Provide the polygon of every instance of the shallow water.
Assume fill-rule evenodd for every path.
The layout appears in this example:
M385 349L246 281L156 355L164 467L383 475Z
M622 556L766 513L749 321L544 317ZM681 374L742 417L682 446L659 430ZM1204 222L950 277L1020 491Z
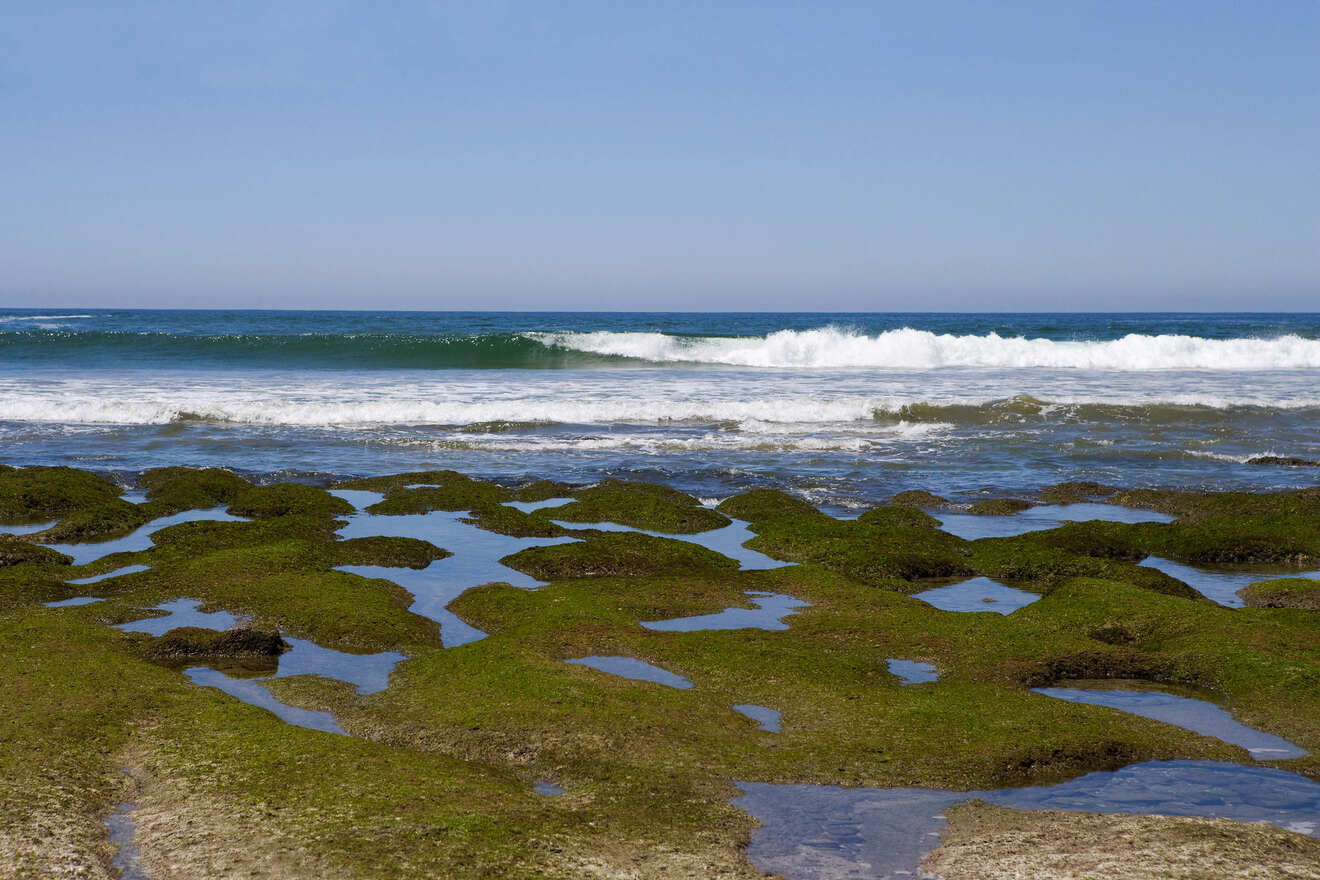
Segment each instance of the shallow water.
M690 689L695 686L690 680L635 658L612 656L590 656L585 658L568 659L562 662L585 666L614 675L631 679L659 684L678 689Z
M69 544L51 544L46 546L73 557L73 565L84 565L114 553L127 552L138 552L149 549L153 546L151 535L159 530L182 523L200 521L233 522L244 522L248 520L227 513L224 508L217 507L213 509L186 511L152 520L126 536L101 542Z
M109 842L115 849L115 854L111 857L110 866L116 872L119 880L150 880L149 876L142 868L140 862L140 853L135 843L136 825L131 813L137 809L137 804L130 802L125 802L117 805L114 812L107 816L103 821L107 829Z
M732 709L758 722L759 728L769 732L780 732L782 715L779 711L763 706L752 704L735 704Z
M191 667L184 670L184 674L194 683L201 686L217 688L247 704L269 711L288 724L341 735L347 735L331 713L304 709L287 705L279 700L260 684L261 679L247 679L233 678L209 667Z
M567 790L547 781L537 781L533 783L533 788L536 793L548 797L565 794Z
M584 522L551 520L557 524L567 528L587 528L602 531L635 532L657 537L684 541L702 546L736 561L741 570L766 570L784 567L795 563L778 560L744 546L745 542L757 536L750 531L745 521L731 518L730 525L704 532L679 534L633 528L625 525L606 521Z
M226 611L208 612L200 611L203 601L181 598L158 605L155 609L169 612L163 616L138 620L115 625L115 628L130 632L140 632L155 636L160 636L175 628L184 627L195 627L221 631L230 629L242 619Z
M1006 615L1040 599L1039 595L1009 587L985 577L976 577L952 585L925 591L911 596L946 611L963 612L991 611Z
M518 501L512 501L504 502L504 505L511 507L526 513L530 513L545 508L561 506L576 500L571 497L557 497L536 501L530 501L526 502Z
M69 599L43 603L46 607L54 608L80 606L105 601L103 598L93 597L75 597Z
M940 521L942 530L969 540L990 537L1010 537L1033 531L1056 528L1065 523L1098 520L1126 523L1153 522L1171 522L1175 518L1162 513L1101 503L1084 502L1064 505L1039 505L1012 515L981 515L935 510L927 511Z
M53 520L48 522L26 524L24 525L6 525L0 524L0 534L18 535L31 534L43 531L57 524L58 520Z
M120 576L139 572L149 570L149 566L141 564L136 564L125 566L103 574L85 578L67 581L68 584L75 585L85 585L92 584Z
M476 641L486 635L449 611L447 606L467 589L489 583L502 582L521 588L536 588L546 583L501 564L500 559L525 548L569 543L578 540L570 537L546 538L516 538L487 531L461 520L469 516L468 512L436 511L418 515L388 516L359 513L351 517L339 533L344 538L383 536L408 537L426 540L453 553L450 557L433 562L424 569L377 566L338 566L337 570L372 578L382 578L394 582L415 596L410 610L439 624L444 647L454 647ZM350 503L359 504L364 498L350 499ZM333 493L346 498L344 489ZM368 493L379 499L379 493Z
M279 656L277 670L272 677L277 678L309 674L356 684L358 694L367 695L387 689L392 670L405 656L399 652L386 652L371 654L355 654L328 649L306 640L284 637L291 649Z
M1191 586L1213 601L1224 606L1236 608L1244 607L1244 601L1236 593L1250 584L1265 580L1287 577L1320 578L1320 571L1284 572L1277 568L1269 570L1256 569L1251 571L1240 570L1198 568L1157 557L1147 557L1140 565L1161 571Z
M1258 760L1277 760L1300 757L1307 754L1305 750L1282 738L1249 727L1237 721L1226 711L1210 702L1156 691L1097 688L1033 688L1034 692L1066 701L1108 707L1168 723L1245 748Z
M757 607L753 609L729 608L717 613L658 621L642 622L640 626L659 631L688 632L702 630L722 630L751 628L780 631L790 628L781 618L797 613L797 609L808 607L812 604L788 595L749 591L745 592Z
M889 658L887 662L889 672L899 678L903 684L915 684L935 682L939 677L935 666L929 663L917 661Z
M1016 809L1171 815L1265 822L1314 836L1320 824L1320 783L1278 769L1211 762L1144 762L1110 772L1097 772L1053 786L961 792L908 788L876 789L738 782L744 794L731 802L755 817L762 825L753 832L747 854L760 871L783 873L788 880L821 880L913 877L923 855L938 845L944 810L973 798Z

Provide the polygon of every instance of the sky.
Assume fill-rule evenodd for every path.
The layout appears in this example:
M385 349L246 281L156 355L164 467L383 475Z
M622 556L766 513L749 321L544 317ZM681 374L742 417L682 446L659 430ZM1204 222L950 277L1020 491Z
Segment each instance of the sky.
M671 310L1320 310L1320 2L836 2L356 2L3 2L0 23L0 306Z

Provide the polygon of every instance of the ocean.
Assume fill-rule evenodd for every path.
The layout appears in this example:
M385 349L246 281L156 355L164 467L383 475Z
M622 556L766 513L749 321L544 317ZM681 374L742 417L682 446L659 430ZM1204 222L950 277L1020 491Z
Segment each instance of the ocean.
M1021 493L1064 480L1087 479L1127 486L1270 489L1317 483L1320 468L1253 461L1267 456L1320 460L1320 314L857 314L197 311L0 309L0 461L11 465L66 464L109 473L126 482L143 469L164 465L224 466L261 479L317 480L442 467L497 480L536 476L583 483L608 476L662 481L712 500L758 485L785 488L833 511L862 508L905 488L970 498L981 492Z

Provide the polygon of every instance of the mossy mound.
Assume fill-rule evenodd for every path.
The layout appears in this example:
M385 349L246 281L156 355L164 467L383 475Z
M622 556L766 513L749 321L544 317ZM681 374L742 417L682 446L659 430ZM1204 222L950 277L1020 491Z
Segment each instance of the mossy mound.
M1039 491L1038 496L1043 502L1055 504L1065 504L1080 503L1110 496L1118 491L1117 487L1093 481L1069 481L1046 487Z
M136 505L115 497L115 499L76 511L64 517L54 526L35 536L46 543L81 543L105 539L125 534L143 525L154 517L150 506Z
M1124 680L1158 683L1186 677L1177 674L1168 660L1157 655L1130 649L1120 644L1108 649L1089 650L1025 660L1018 660L1005 664L1003 671L1006 676L1030 688L1051 686L1066 681L1091 681Z
M222 631L193 627L179 627L148 641L140 649L144 657L155 660L244 658L255 657L276 657L290 647L276 632L265 632L248 628L238 628Z
M1188 599L1208 601L1190 586L1158 570L1137 565L1127 560L1145 556L1123 541L1119 524L1097 523L1067 524L1059 529L1031 532L1012 537L979 539L972 544L972 563L979 573L996 579L1013 581L1045 591L1070 578L1087 577L1126 583L1156 592Z
M0 472L0 522L20 522L44 519L107 503L117 498L123 492L119 487L91 473L67 467L32 466L23 468L8 468Z
M690 534L729 526L729 519L714 511L701 507L696 498L665 486L635 481L607 480L597 485L580 490L574 494L575 501L554 510L554 517L559 520L579 523L612 522L639 529L678 534Z
M1253 583L1236 592L1248 607L1287 608L1309 610L1320 610L1320 580L1305 578L1281 578Z
M972 504L966 512L976 515L1010 515L1018 513L1034 506L1033 502L1015 498L999 498L982 501Z
M551 521L548 517L538 511L530 514L502 504L497 504L475 509L463 521L475 525L484 530L515 537L525 538L540 537L558 537L567 534L567 530Z
M71 557L52 549L24 541L8 535L0 535L0 569L21 564L52 565L69 565L72 561Z
M581 542L525 549L499 560L505 565L545 581L585 578L676 576L736 571L739 564L721 554L688 542L634 533L600 533Z
M750 522L765 521L794 517L806 516L825 517L814 506L802 499L777 490L767 489L755 489L726 499L719 504L716 509L729 516Z
M334 546L336 561L338 565L363 565L392 567L425 568L435 561L449 557L452 553L429 542L414 538L373 536L339 541Z
M1300 513L1275 513L1213 514L1189 516L1167 524L1137 524L1131 529L1141 546L1152 554L1192 564L1268 564L1304 566L1320 563L1320 511Z
M451 470L436 470L354 480L340 484L340 488L372 490L386 493L386 498L369 508L369 512L380 515L406 515L427 513L434 510L461 511L497 504L512 499L512 491L496 484L467 476Z
M1108 499L1109 503L1130 507L1153 510L1189 520L1220 516L1282 516L1287 517L1320 516L1320 487L1310 487L1304 489L1262 493L1236 492L1216 492L1204 493L1170 490L1137 489L1118 492Z
M164 467L148 470L139 477L139 484L146 492L148 500L173 512L194 509L204 509L232 503L242 493L253 488L249 481L228 470L213 468Z
M228 509L231 514L254 519L268 519L280 517L305 515L329 517L347 515L355 512L353 505L321 488L296 483L283 483L267 486L255 487L240 492L234 499Z
M908 490L895 494L888 503L896 505L903 505L929 509L940 509L950 507L951 503L948 499L925 490Z
M778 559L818 565L864 583L886 586L894 578L909 580L963 576L974 573L969 560L971 543L939 530L935 519L915 508L900 506L884 506L868 512L852 522L837 520L820 514L754 521L750 528L758 534L746 546Z

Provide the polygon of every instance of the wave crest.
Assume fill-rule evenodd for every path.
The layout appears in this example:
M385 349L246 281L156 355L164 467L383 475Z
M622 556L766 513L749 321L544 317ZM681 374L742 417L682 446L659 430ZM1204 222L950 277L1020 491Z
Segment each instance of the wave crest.
M1291 334L1272 338L1211 339L1191 336L1130 334L1115 340L1056 340L1041 338L941 334L908 328L867 335L836 326L809 330L781 330L762 337L693 337L641 332L564 332L523 334L551 348L659 363L690 363L753 367L930 369L956 367L1129 371L1172 370L1246 371L1320 369L1320 341Z

